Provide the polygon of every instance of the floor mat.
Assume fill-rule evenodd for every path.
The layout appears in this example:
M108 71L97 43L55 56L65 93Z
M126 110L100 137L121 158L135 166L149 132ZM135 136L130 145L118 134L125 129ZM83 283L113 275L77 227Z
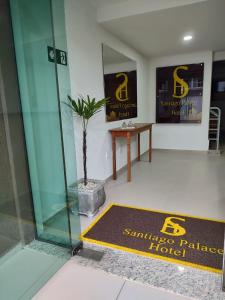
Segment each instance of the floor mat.
M149 257L163 259L172 262L220 273L222 269L223 257L225 222L189 216L185 215L145 209L117 204L111 204L87 229L82 235L82 240L105 246Z

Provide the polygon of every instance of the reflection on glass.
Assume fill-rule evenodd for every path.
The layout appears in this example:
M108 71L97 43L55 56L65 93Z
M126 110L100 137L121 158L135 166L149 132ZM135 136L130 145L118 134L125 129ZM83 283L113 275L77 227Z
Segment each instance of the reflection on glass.
M65 167L66 173L66 183L68 190L69 213L69 217L71 230L71 237L73 246L76 247L76 245L80 243L80 219L78 215L78 196L74 189L72 193L70 192L71 188L77 183L76 162L75 146L74 137L73 116L72 112L66 104L67 100L67 96L71 94L70 89L70 82L69 71L68 67L63 64L57 64L58 88L59 90L60 106L62 125L62 130L64 146ZM66 36L64 6L63 1L59 0L52 1L53 19L55 45L57 49L66 53L67 53L67 41ZM66 56L66 62L68 59Z
M103 45L103 57L104 75L105 97L109 97L110 99L106 106L106 118L107 122L109 122L133 118L137 118L137 71L136 62L122 54L107 46L108 45Z
M52 241L64 245L70 245L70 241L69 226L66 212L67 208L65 185L65 180L62 147L60 121L58 107L57 81L56 77L55 64L48 61L47 50L48 46L54 47L52 24L52 19L50 1L42 0L38 1L12 0L13 25L18 69L20 90L27 147L33 199L38 237L44 240ZM41 16L41 20L36 16Z
M59 184L59 179L56 174L52 180L47 182L45 171L49 175L53 175L49 170L51 158L47 149L53 151L54 164L58 164L59 154L63 152L58 150L59 143L55 144L56 150L51 144L55 142L54 135L61 136L57 131L59 127L52 128L52 122L59 122L56 116L58 111L52 104L54 94L52 90L56 79L55 72L50 73L45 59L46 54L41 45L45 45L39 33L44 31L44 25L47 35L50 31L40 18L40 13L44 10L46 18L51 11L49 7L49 1L38 1L37 5L34 5L35 1L11 1L11 13L14 26L22 103L24 110L24 122L26 133L26 146L24 136L24 130L22 116L12 30L9 0L0 0L0 139L0 299L15 300L29 300L65 262L70 257L68 249L35 240L36 236L36 226L38 231L38 238L57 243L61 243L65 246L70 246L68 224L68 218L66 214L57 223L56 219L60 214L56 207L61 200L61 206L65 211L65 188L54 186L53 181ZM45 71L49 73L47 78L51 81L45 83L39 78ZM50 129L54 137L44 138L45 130L48 135ZM63 175L63 165L59 159L60 171ZM30 175L28 168L27 153L29 158ZM46 156L50 160L46 166ZM32 192L31 194L30 174L32 183ZM63 228L58 227L61 221ZM47 130L47 123L51 128ZM53 217L48 217L51 212ZM35 26L31 26L32 20Z
M14 52L9 9L6 0L0 3L0 69L0 258L2 257L12 249L31 242L35 237L32 201L30 190L29 178L27 170L26 152L25 148L22 119L21 120L19 93L18 86Z

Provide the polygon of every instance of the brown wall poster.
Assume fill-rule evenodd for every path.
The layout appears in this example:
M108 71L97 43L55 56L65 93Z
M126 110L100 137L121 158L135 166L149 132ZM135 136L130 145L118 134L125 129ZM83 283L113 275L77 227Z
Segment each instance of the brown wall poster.
M165 67L157 68L156 73L156 123L201 123L202 115L202 105L203 85L204 63L198 63L200 64L178 65L180 66Z
M107 122L109 122L137 117L137 74L136 69L135 71L114 73L112 74L104 74L105 88L105 97L111 97L106 107L106 118Z

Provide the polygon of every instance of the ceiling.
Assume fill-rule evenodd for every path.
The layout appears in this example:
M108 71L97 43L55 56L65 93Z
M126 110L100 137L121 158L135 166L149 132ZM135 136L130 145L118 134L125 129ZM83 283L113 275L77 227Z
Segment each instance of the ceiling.
M166 9L135 15L120 18L102 22L101 25L116 36L137 50L144 55L149 57L167 55L178 54L190 52L207 50L220 51L225 50L225 0L209 0L199 3ZM123 0L91 0L98 5L108 2L123 2ZM188 43L183 43L183 36L187 34L193 34L193 40Z
M103 60L105 64L126 63L124 62L133 61L124 55L111 48L106 45L103 45Z

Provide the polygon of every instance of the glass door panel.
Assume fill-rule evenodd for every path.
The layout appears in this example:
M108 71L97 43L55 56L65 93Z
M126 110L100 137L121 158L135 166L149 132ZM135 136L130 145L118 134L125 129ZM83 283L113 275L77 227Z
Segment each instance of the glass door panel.
M32 241L35 236L32 201L30 189L30 185L27 167L26 152L24 140L23 125L21 115L19 95L14 49L12 34L9 6L7 0L1 0L0 3L0 258L16 246L20 247Z
M71 246L69 215L75 220L77 233L79 230L79 216L69 214L67 196L67 183L76 181L75 164L75 157L71 154L74 150L72 125L63 110L64 106L65 95L69 92L68 67L58 71L56 63L48 60L47 46L54 46L54 39L52 23L53 16L51 2L47 0L42 1L20 0L0 0L0 299L15 300L23 300L32 299L33 296L47 281L70 257L68 249L52 245L48 242L57 243L67 247ZM64 10L63 1L60 1L61 12L64 21ZM14 27L15 39L15 49L13 40L12 23ZM63 140L67 135L68 141L71 134L70 141L63 144ZM68 181L65 172L65 161L67 174L71 174ZM57 24L59 32L62 22ZM70 201L73 208L74 208L74 201ZM61 18L58 10L57 18ZM17 65L15 55L16 47ZM65 42L65 31L63 38ZM71 145L72 149L68 149Z
M7 117L3 114L2 101L2 92L1 90L0 101L0 256L1 256L8 252L12 248L20 242L20 238L19 225L15 218L14 227L10 226L12 221L10 219L14 216L16 218L16 206L14 198L12 177L10 165L10 161L8 149L8 144L4 119ZM1 83L2 81L1 77L0 79Z
M62 131L60 96L68 91L68 67L57 76L57 66L54 57L55 51L55 41L53 24L54 14L52 8L52 4L50 0L11 0L11 8L17 63L22 107L30 174L37 231L38 238L65 246L71 246L71 231L69 219L69 214L67 194L67 178L65 170L65 157L64 148L68 149L68 144L64 145L63 142L64 135ZM61 35L65 40L65 28L61 26L57 24ZM63 1L60 1L62 5L60 14L64 13ZM59 89L58 82L62 83ZM72 162L76 161L74 155ZM71 150L66 150L67 154Z
M65 54L64 60L56 65L57 69L58 84L58 88L60 103L60 109L61 115L64 146L65 166L67 183L67 188L69 195L69 206L70 210L69 216L71 227L71 233L72 243L75 247L80 241L80 234L81 230L80 225L80 219L78 216L78 196L74 190L74 187L72 193L68 191L70 191L70 186L74 186L77 181L76 164L75 142L74 137L73 115L72 112L65 103L67 102L67 96L71 94L70 85L70 80L68 64L67 49L67 44L65 22L65 17L64 2L61 0L53 0L52 3L53 23L55 46L59 51L63 51L61 55Z

